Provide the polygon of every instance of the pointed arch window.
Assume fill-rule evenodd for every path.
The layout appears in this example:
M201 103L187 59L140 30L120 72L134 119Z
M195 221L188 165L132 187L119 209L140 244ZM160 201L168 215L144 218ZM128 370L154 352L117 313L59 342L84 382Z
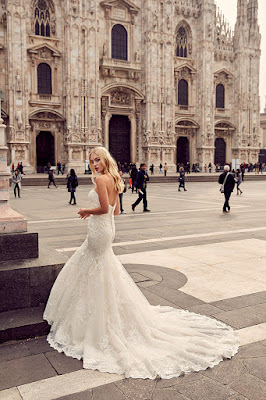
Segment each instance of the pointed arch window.
M178 84L178 105L187 106L188 106L188 83L186 80L182 79L181 79Z
M184 27L180 27L178 30L177 35L177 43L176 56L186 58L187 56L187 33Z
M218 84L216 87L216 108L224 109L225 107L225 90L223 85L222 84Z
M51 68L48 64L44 63L40 63L38 66L37 70L38 86L38 94L52 94L52 79Z
M46 0L38 0L35 7L34 14L34 21L35 35L50 37L50 33L51 17L50 13L49 6Z
M117 24L113 26L112 31L112 58L115 59L126 60L128 59L127 52L128 54L127 45L128 47L127 40L127 31L124 26L120 24Z

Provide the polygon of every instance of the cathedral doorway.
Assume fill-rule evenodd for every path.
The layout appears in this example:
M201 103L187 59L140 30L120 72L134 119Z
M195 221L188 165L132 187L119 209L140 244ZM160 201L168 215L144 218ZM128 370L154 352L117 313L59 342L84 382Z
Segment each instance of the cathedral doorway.
M36 150L37 168L37 172L40 173L46 172L45 171L48 163L49 161L51 165L55 165L55 148L54 137L51 132L44 131L40 131L36 138Z
M109 124L109 151L118 163L119 161L122 165L126 163L129 164L130 162L130 138L131 124L127 116L117 115L112 115Z
M179 164L184 164L184 165L190 161L189 158L189 141L187 137L179 137L177 141L177 159L176 163Z
M224 139L222 138L216 138L215 143L215 157L214 161L215 165L218 164L221 166L224 166L226 161L226 144Z

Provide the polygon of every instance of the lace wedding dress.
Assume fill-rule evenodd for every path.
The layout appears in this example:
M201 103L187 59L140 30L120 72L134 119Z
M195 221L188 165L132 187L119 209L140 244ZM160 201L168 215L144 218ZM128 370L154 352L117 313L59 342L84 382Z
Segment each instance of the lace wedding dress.
M114 207L110 206L108 214L97 216L92 215L89 219L87 236L83 244L69 260L59 274L50 294L43 317L52 327L47 339L53 348L74 358L83 359L84 368L125 375L125 377L154 379L157 375L167 379L192 371L199 371L216 365L225 358L231 358L238 350L238 338L233 329L223 323L211 318L186 311L163 306L151 306L114 254L112 248L112 243L115 234L114 217ZM99 207L98 194L93 189L88 196L92 207Z

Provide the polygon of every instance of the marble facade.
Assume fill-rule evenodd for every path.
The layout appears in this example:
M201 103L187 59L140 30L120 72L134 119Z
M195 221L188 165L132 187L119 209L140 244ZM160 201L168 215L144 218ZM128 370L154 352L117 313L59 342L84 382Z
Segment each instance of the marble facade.
M89 149L101 144L109 148L111 139L110 126L113 115L129 118L128 142L123 144L128 155L126 161L142 162L158 164L166 162L173 171L178 158L202 165L217 162L220 156L228 163L234 158L244 162L257 162L261 141L259 99L260 36L258 22L258 0L238 0L238 11L234 34L217 10L214 0L44 0L0 0L0 87L2 94L2 116L7 127L9 154L9 163L22 161L27 171L36 172L40 158L47 156L45 146L49 147L49 156L52 164L60 161L80 172L84 172L84 160L88 159ZM122 25L127 33L127 59L112 58L112 30L115 25ZM38 66L43 63L48 64L51 72L51 93L40 93L38 82ZM49 32L36 32L36 9L49 11L44 18L49 19ZM224 107L216 107L216 87L222 84L224 92ZM184 105L180 98L180 80L186 81L188 102ZM177 46L187 49L177 57ZM123 147L117 154L125 154ZM179 37L183 29L183 39Z

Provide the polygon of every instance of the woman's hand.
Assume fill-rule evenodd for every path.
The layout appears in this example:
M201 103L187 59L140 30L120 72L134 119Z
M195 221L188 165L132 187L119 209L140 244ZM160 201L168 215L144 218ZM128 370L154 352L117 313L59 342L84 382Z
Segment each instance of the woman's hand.
M79 208L78 215L79 213L79 218L84 219L88 218L89 216L90 218L90 213L87 212L89 211L84 208L80 209Z

